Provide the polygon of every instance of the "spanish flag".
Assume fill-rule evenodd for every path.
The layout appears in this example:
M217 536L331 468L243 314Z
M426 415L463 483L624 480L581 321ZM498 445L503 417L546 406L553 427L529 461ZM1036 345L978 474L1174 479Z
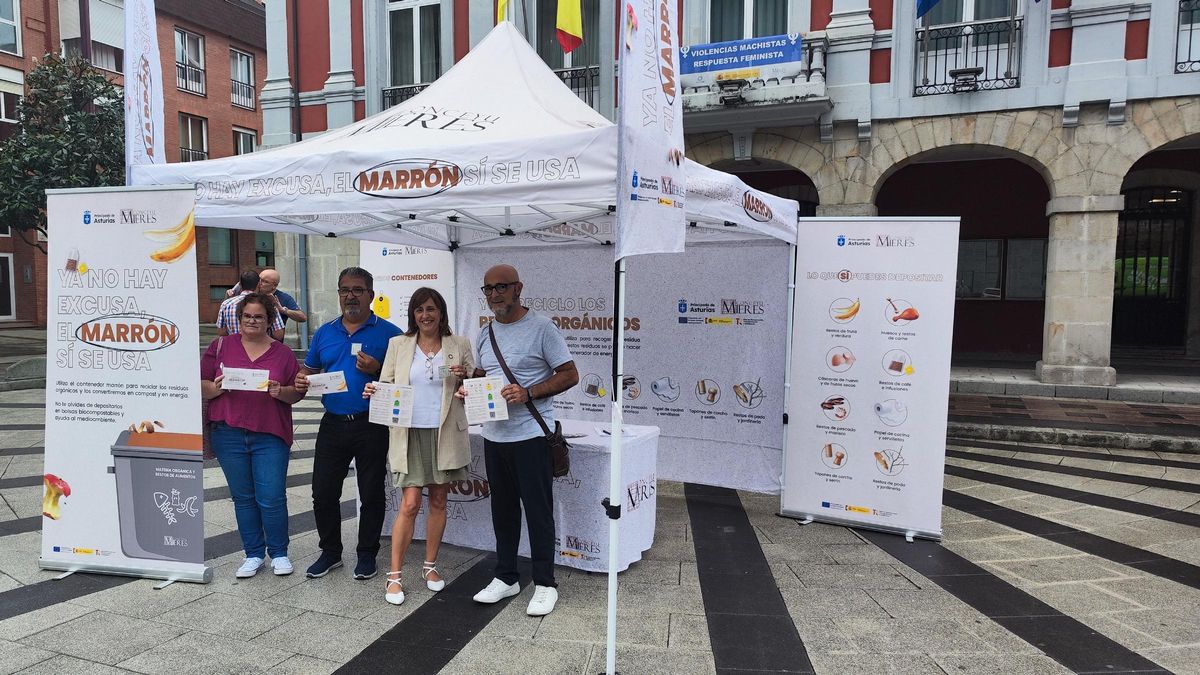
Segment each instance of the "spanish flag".
M497 0L496 13L496 22L498 23L507 20L507 10L508 0Z
M581 0L558 0L556 30L557 28L557 38L564 52L569 53L580 46L583 40L581 5Z

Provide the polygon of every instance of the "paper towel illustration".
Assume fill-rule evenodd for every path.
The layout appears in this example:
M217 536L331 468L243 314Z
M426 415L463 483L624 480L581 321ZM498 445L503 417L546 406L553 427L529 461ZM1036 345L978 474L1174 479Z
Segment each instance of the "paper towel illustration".
M876 403L874 407L875 413L883 424L893 427L899 426L906 421L908 413L907 408L903 403L896 399L888 399L882 402Z
M674 402L679 398L680 392L678 385L673 382L669 377L663 376L651 383L651 391L661 400L665 402Z

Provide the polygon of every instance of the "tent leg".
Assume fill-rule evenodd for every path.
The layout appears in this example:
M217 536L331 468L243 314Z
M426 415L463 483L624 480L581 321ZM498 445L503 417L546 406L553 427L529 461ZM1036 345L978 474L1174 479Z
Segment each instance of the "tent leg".
M610 464L610 496L604 505L610 521L609 538L608 597L606 667L606 675L613 675L616 671L616 616L618 581L617 572L619 565L619 520L622 501L621 466L623 378L623 364L625 263L623 259L615 264L615 302L612 356L613 360L613 398L611 422L612 426Z

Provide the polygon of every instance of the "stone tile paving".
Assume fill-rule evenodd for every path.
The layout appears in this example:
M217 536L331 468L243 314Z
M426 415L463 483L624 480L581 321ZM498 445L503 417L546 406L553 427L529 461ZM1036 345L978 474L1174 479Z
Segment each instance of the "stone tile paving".
M289 547L299 572L289 577L233 578L240 552L213 560L217 579L207 586L179 584L155 591L149 581L137 581L0 621L0 672L143 673L233 672L330 673L434 597L416 577L423 551L414 546L405 565L409 598L401 608L382 602L382 577L357 583L345 568L322 580L306 580L301 571L317 554L315 533L294 537ZM846 528L779 518L777 496L740 494L788 612L818 673L1069 673L1038 650ZM956 510L944 509L946 546L1131 649L1178 673L1200 673L1200 592ZM626 673L712 673L715 665L682 485L660 482L656 546L623 576L619 596L618 662ZM450 660L443 672L595 673L604 670L606 576L561 570L559 610L542 619L525 616L528 588ZM1200 529L947 476L947 488L1185 561L1200 563ZM1115 496L1169 508L1194 507L1200 499L1178 492L966 460L950 459L952 464ZM0 588L43 581L54 575L36 569L41 536L31 531L0 540ZM449 583L482 558L480 552L446 546L440 564ZM0 490L14 517L38 512L40 487ZM1026 460L1115 471L1141 465L1024 454ZM208 504L209 535L233 526L228 499ZM2 462L0 469L13 477L41 473L39 455ZM1191 481L1197 470L1143 467L1125 473ZM289 510L295 514L312 508L307 487L290 488ZM27 432L0 432L0 448L18 447ZM27 392L7 392L0 401L41 400ZM311 459L292 461L290 474L310 472ZM210 487L224 482L217 467L205 470ZM995 457L1018 452L980 448L971 451ZM346 522L342 540L354 542L355 523ZM344 494L354 493L352 477Z

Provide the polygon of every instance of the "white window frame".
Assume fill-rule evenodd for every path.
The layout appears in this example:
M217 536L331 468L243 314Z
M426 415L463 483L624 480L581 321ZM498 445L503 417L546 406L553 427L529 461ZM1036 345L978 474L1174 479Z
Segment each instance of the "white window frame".
M232 130L234 137L234 154L237 155L249 154L253 152L258 143L257 138L257 133L255 130L234 126ZM251 141L251 147L249 151L245 152L240 152L241 146L240 141L242 136L249 136Z
M203 117L184 113L179 113L179 124L180 136L179 140L180 148L186 148L190 150L204 152L205 158L209 158L208 127L208 119ZM202 148L198 149L193 146L190 142L192 140L191 125L184 123L189 120L199 120L201 123ZM184 145L184 130L187 129L187 136L189 141L188 145Z
M21 22L21 11L20 0L0 0L1 3L7 1L12 3L14 17L12 22L0 18L0 23L13 26L16 34L16 52L9 52L0 50L0 53L11 54L22 57L23 53Z
M12 321L16 319L15 280L15 258L13 253L0 253L0 258L8 258L9 285L10 305L12 313L6 315L0 314L0 321Z
M197 92L187 88L179 87L177 82L177 89L200 96L207 96L207 75L205 53L205 36L187 30L176 26L174 30L176 37L176 46L175 63L195 68L201 73L201 80L200 85L201 91ZM188 55L188 38L195 38L198 48L198 63L193 63L187 59ZM183 50L182 55L180 51L181 45Z
M753 30L754 8L755 0L743 0L743 30L741 39L754 39ZM712 6L716 0L709 0L705 3L707 12L705 19L708 42L715 42L712 38L712 28L711 24ZM793 5L794 0L787 0L787 9L786 13L790 22ZM785 25L783 34L787 34L789 26Z
M251 102L248 107L231 101L233 105L243 108L255 109L255 101L256 85L255 60L254 55L239 49L230 47L230 57L231 61L230 76L231 82L237 82L249 86L252 92L251 97ZM249 82L244 82L233 77L236 71L233 65L234 58L243 58L247 60L249 65Z
M385 51L387 67L387 86L411 86L428 83L422 81L421 72L421 54L420 43L421 30L420 7L432 5L438 6L439 16L439 26L446 17L441 15L441 0L391 0L387 7L387 19L385 23L384 34ZM392 30L392 12L402 11L407 9L412 9L413 31L414 38L412 47L414 71L412 75L413 85L397 85L391 84L394 80L392 70ZM442 36L439 29L438 42L439 60L443 49Z
M19 120L16 110L8 111L5 106L3 93L16 96L19 102L21 96L7 92L0 92L0 123L11 124L19 124Z

